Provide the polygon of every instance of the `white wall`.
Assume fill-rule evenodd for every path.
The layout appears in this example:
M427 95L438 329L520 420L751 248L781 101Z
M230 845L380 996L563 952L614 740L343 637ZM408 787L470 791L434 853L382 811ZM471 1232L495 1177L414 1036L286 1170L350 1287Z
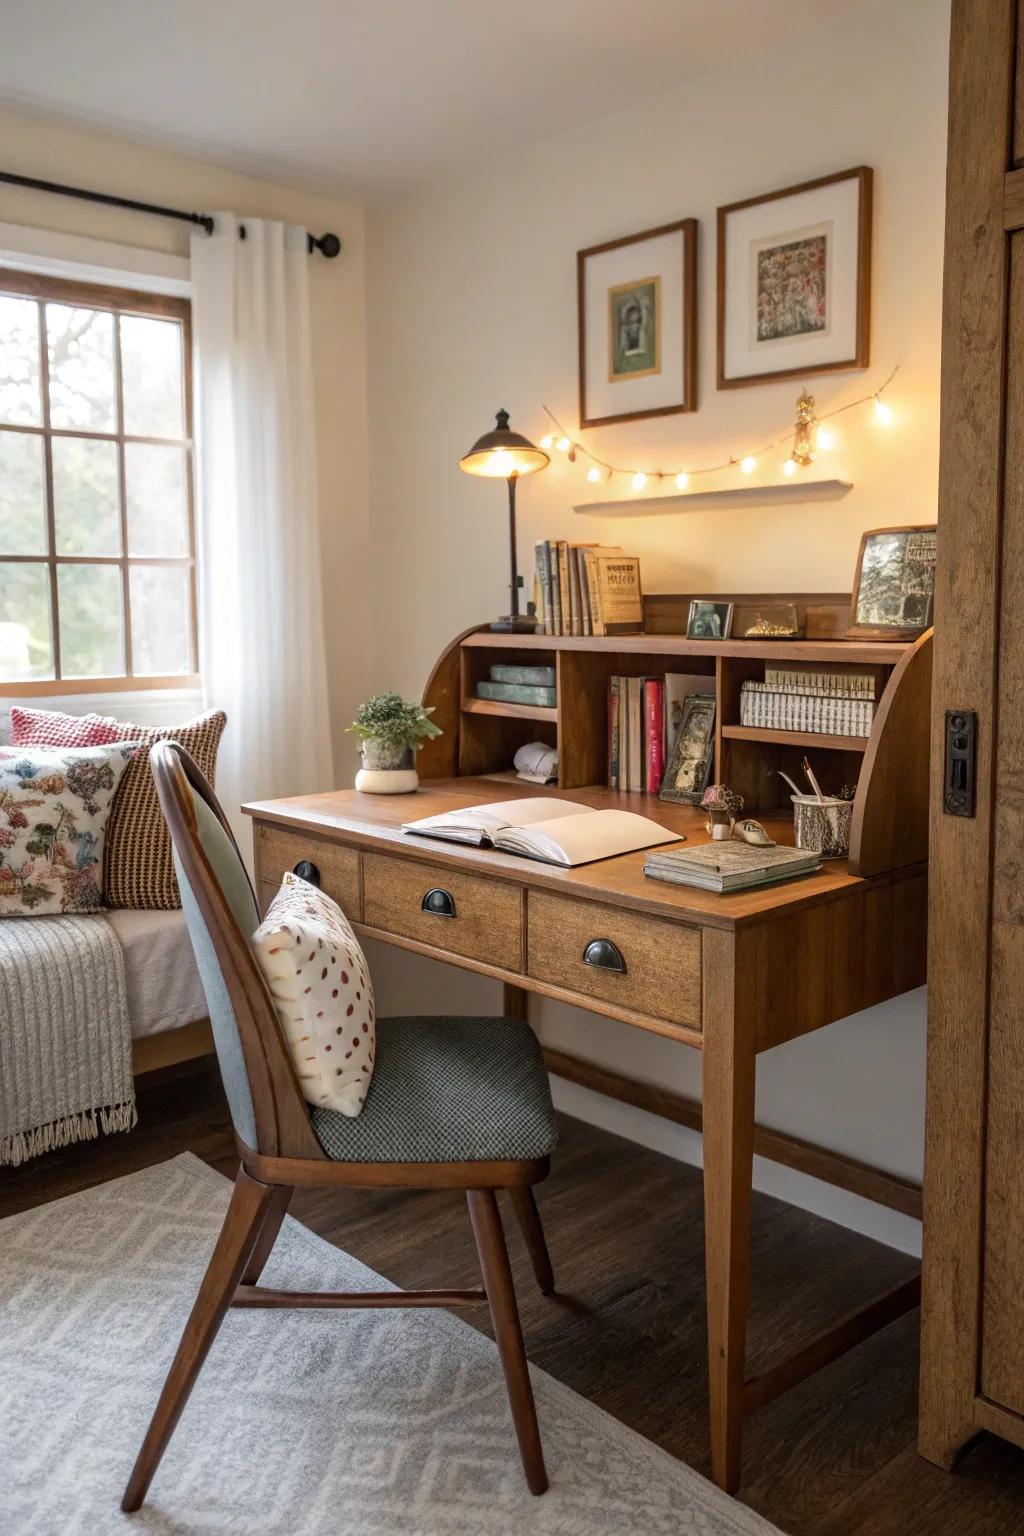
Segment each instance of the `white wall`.
M0 110L0 141L4 170L202 212L223 210L302 223L319 235L329 228L343 239L342 257L332 262L311 257L311 301L325 621L336 783L349 782L356 755L344 728L368 685L368 504L366 395L364 214L361 206L290 189L200 160L44 118ZM149 251L188 255L190 226L7 186L0 187L0 221L101 240ZM78 708L99 707L79 700Z
M886 433L865 409L838 419L838 448L817 469L855 482L850 496L838 503L599 520L572 513L594 491L564 458L524 485L520 498L522 550L544 535L621 542L641 553L647 590L849 590L860 532L869 527L935 517L949 0L860 5L838 24L791 34L756 68L700 81L629 112L596 120L526 152L495 146L490 168L368 215L369 370L374 684L418 693L435 656L456 630L504 610L506 573L502 489L458 474L456 460L503 405L517 428L536 438L546 430L542 401L576 428L575 251L690 214L700 219L699 411L694 415L600 429L587 437L601 456L640 467L717 461L774 437L791 422L798 388L790 382L719 393L714 386L714 219L716 206L865 162L876 170L872 368L810 381L821 410L855 399L901 365L890 395L897 423ZM909 1176L921 1176L924 1004L918 993L770 1053L760 1062L758 1108L762 1120ZM691 1053L608 1021L545 1002L533 1014L547 1041L641 1077L696 1092L699 1063ZM500 998L493 984L380 950L373 957L382 1006L495 1008ZM758 1169L762 1186L909 1248L917 1243L916 1225L785 1171ZM562 1086L565 1107L684 1157L696 1157L695 1138L634 1112ZM764 482L779 480L778 455L758 466Z

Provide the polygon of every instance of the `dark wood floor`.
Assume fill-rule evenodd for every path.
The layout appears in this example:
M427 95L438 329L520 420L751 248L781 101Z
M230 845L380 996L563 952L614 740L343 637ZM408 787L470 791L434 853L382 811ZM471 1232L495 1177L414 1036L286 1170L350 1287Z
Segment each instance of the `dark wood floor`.
M540 1297L509 1225L528 1352L533 1361L628 1425L704 1473L708 1473L701 1188L699 1171L567 1118L553 1174L538 1192L561 1296ZM917 1325L915 1311L748 1420L742 1499L793 1536L1017 1536L1024 1530L1024 1453L984 1436L962 1459L952 1477L921 1460L915 1452ZM750 1363L755 1369L837 1319L843 1312L914 1271L914 1260L769 1197L757 1195L754 1204ZM226 1108L211 1061L180 1077L148 1084L141 1090L137 1131L62 1151L0 1175L0 1217L191 1150L228 1175L235 1171ZM479 1283L463 1199L457 1195L369 1192L297 1196L291 1211L305 1223L402 1286ZM474 1309L465 1318L481 1327L484 1314Z

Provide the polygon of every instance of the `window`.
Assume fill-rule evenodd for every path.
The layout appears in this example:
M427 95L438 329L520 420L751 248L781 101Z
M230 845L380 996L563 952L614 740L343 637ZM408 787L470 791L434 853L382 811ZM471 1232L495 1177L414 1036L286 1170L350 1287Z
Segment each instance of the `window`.
M196 669L194 525L192 509L189 302L0 270L0 690L12 695L194 685Z

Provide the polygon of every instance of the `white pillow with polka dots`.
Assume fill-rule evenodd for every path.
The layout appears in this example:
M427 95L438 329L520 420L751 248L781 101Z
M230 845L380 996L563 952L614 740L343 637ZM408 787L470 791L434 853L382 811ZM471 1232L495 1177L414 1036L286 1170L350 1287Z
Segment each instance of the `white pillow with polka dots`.
M362 949L339 905L320 889L288 871L251 943L273 997L306 1102L355 1117L363 1106L372 1075L375 1050L375 1019L372 983Z

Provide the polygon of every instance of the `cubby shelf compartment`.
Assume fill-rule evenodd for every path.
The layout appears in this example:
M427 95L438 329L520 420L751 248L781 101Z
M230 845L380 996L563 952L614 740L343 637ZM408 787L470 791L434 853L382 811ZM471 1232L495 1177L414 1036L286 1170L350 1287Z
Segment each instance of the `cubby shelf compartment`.
M740 725L723 725L720 732L723 738L748 742L802 747L808 750L827 749L850 752L866 752L869 738L768 728L749 727Z
M531 720L554 723L558 721L558 708L468 697L462 701L462 714L483 715L511 719Z

